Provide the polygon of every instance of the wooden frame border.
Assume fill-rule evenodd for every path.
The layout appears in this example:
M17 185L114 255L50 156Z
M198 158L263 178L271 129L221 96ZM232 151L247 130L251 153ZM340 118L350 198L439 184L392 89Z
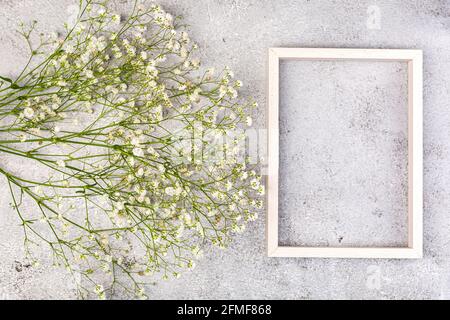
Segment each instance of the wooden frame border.
M423 228L422 224L423 206L423 148L422 65L422 50L390 49L345 49L323 48L269 48L268 61L268 166L267 189L267 222L266 226L267 246L267 253L269 257L309 257L332 258L421 258L423 249ZM279 65L280 59L325 60L363 60L386 61L405 61L408 65L408 247L305 247L279 246L278 239L278 181L279 159Z

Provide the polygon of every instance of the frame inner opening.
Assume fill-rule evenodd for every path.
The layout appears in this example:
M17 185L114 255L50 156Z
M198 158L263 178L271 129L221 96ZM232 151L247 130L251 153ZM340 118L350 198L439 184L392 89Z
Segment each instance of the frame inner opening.
M408 247L408 215L407 210L408 188L408 71L406 62L387 61L327 60L282 60L280 61L279 114L280 119L279 196L279 246L335 247Z

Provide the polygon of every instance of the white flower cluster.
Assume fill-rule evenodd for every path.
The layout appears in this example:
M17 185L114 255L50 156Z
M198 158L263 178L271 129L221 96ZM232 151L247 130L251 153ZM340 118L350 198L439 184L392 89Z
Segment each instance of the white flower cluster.
M235 79L229 67L218 73L212 68L200 71L201 63L195 56L197 46L177 23L178 19L165 12L159 5L141 6L128 17L109 11L108 6L88 4L76 25L65 36L50 41L51 52L40 63L18 79L18 90L7 93L18 98L11 105L11 112L19 120L9 124L9 130L18 136L24 145L19 154L48 167L63 178L50 177L48 181L35 181L7 174L9 181L36 202L42 226L50 229L55 235L48 241L61 265L89 279L88 283L96 283L96 274L101 273L111 277L110 286L96 284L91 290L102 299L122 289L140 298L146 297L140 277L155 274L164 278L179 277L182 269L195 267L194 260L202 255L201 245L209 242L221 248L226 247L235 232L243 232L248 222L256 219L263 204L261 197L265 191L261 178L249 165L245 157L245 135L233 135L237 129L252 125L251 110L257 106L255 102L240 102L237 98L242 82ZM33 224L24 223L24 228L33 230L30 234L41 234Z

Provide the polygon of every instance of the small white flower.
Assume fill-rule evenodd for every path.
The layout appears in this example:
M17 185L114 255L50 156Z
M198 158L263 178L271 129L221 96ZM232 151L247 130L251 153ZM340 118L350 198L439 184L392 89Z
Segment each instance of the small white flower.
M168 58L164 55L160 55L155 59L159 62L165 62L167 59Z
M126 207L125 206L124 202L118 201L120 202L116 202L116 207L118 210L122 210Z
M67 44L64 49L67 53L73 53L75 51L75 47L71 44Z
M39 195L43 195L43 191L41 186L36 186L34 189L35 193Z
M66 165L64 161L65 160L59 160L55 163L60 167L65 167Z
M144 202L146 198L147 191L145 190L144 190L139 194L138 201L140 202Z
M109 264L105 263L101 265L101 269L106 273L108 273L110 270L110 268Z
M114 14L111 19L115 24L119 24L121 20L121 16L118 14Z
M131 144L134 146L139 146L140 144L140 138L138 137L133 137L131 140Z
M32 119L34 115L35 112L34 111L31 107L26 107L28 108L25 108L24 112L24 116L29 119Z
M249 115L246 119L246 122L247 126L252 126L253 122L253 120Z
M120 90L122 91L126 91L128 89L128 85L125 83L121 83L119 86Z
M257 190L258 194L261 195L265 195L265 187L264 185L260 185L258 189Z
M179 42L175 42L173 46L173 50L177 52L181 49L181 46Z
M187 264L187 267L192 270L193 269L195 268L195 262L193 260L189 260Z
M181 194L182 190L181 188L168 187L165 189L165 193L170 196L174 196L177 195L177 196Z
M139 288L136 293L137 297L139 297L141 299L147 299L146 293L144 288Z
M180 55L182 58L186 58L188 56L188 52L186 48L184 47L183 46L180 50Z
M98 284L97 284L94 289L95 293L99 296L100 299L105 299L104 288L102 285Z
M215 210L211 210L207 212L207 214L209 217L213 217L213 216L217 215L218 212Z
M248 219L251 221L255 221L258 217L258 213L252 213L251 215L250 213Z
M191 63L194 68L198 68L200 65L200 60L198 59L193 59L191 62Z
M232 98L237 98L238 94L237 90L232 87L229 87L228 90L228 92Z
M219 92L219 96L221 97L225 96L225 93L226 95L228 91L227 87L222 85L221 87L220 85Z
M114 96L118 94L119 92L119 90L115 87L113 88L111 88L110 92L111 90L111 92Z
M138 177L142 177L144 174L144 170L141 166L141 169L140 167L136 173L137 178Z
M86 77L89 78L93 78L94 76L93 71L88 69L86 71L85 69L85 73L84 71Z
M99 8L98 12L97 12L99 16L105 15L106 11L107 10L103 7L102 7L100 8Z
M55 40L58 39L58 33L54 32L51 32L49 36L49 37L51 40Z
M183 31L179 34L181 35L181 39L186 43L188 43L190 40L188 35L187 32Z
M229 78L233 78L234 77L234 73L228 66L224 68L226 69L225 70L226 74Z
M175 189L172 187L168 187L165 189L165 193L170 196L173 196L175 193Z
M142 148L136 147L132 150L134 156L138 157L142 157L144 156L144 152Z
M257 179L252 179L250 182L251 187L256 190L258 190L260 187L260 181Z

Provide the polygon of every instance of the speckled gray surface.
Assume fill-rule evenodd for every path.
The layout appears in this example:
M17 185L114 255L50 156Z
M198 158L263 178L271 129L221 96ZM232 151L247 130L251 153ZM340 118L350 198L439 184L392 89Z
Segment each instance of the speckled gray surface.
M407 246L407 63L382 62L324 61L289 61L281 61L280 104L280 220L280 242L284 245L333 246Z
M367 299L450 298L450 88L448 73L450 69L450 4L447 0L415 1L385 0L369 1L206 0L161 0L161 4L171 13L183 15L191 30L192 37L200 44L202 59L206 65L230 65L244 82L244 94L254 95L261 105L255 125L261 128L265 127L266 49L272 46L324 47L415 48L424 50L424 240L425 252L422 260L378 260L267 258L265 254L265 221L263 216L238 237L230 248L224 251L208 250L194 271L185 274L179 279L155 284L149 288L152 297L160 299L230 298ZM317 176L293 167L295 175L306 183L287 187L304 192L308 198L303 208L302 196L293 202L283 201L282 208L286 208L288 223L280 239L310 243L335 242L362 244L371 236L374 243L389 244L403 243L404 222L401 213L404 208L404 117L402 109L404 69L399 65L369 66L348 65L348 74L342 65L318 65L292 66L307 69L313 80L296 77L299 73L289 69L282 81L294 95L302 96L299 89L310 88L305 98L310 109L299 115L298 121L307 122L307 115L315 119L309 123L320 134L319 121L323 121L335 133L343 127L346 133L330 145L324 142L329 133L321 132L323 140L316 148L305 140L296 142L294 150L286 143L286 155L303 156L306 164L319 166ZM15 215L8 207L8 194L1 180L0 210L0 298L40 299L47 298L66 299L75 297L70 280L63 271L50 268L51 262L44 251L42 265L36 269L28 267L23 260L22 235ZM17 21L39 19L43 30L58 30L70 13L71 0L0 0L0 74L13 75L25 59L25 46L14 31ZM356 156L368 152L375 166L369 170L336 171L349 163L363 169L369 165ZM312 224L303 232L288 230L297 223L306 229L304 211L312 215ZM323 108L338 101L342 107L329 114ZM339 88L321 76L330 73L339 81ZM342 215L341 222L328 219L326 224L319 224L320 218ZM351 94L355 89L359 92L370 101L359 101ZM348 159L342 148L343 143L352 143ZM323 183L327 189L325 193L310 191ZM313 84L321 79L325 90L314 89ZM333 162L326 162L328 155L339 155ZM348 186L339 177L350 175ZM355 143L353 135L368 143ZM327 191L335 198L323 199ZM351 115L347 112L353 108L359 108ZM379 12L379 19L371 19ZM288 99L284 103L296 105ZM384 172L376 175L377 168Z

